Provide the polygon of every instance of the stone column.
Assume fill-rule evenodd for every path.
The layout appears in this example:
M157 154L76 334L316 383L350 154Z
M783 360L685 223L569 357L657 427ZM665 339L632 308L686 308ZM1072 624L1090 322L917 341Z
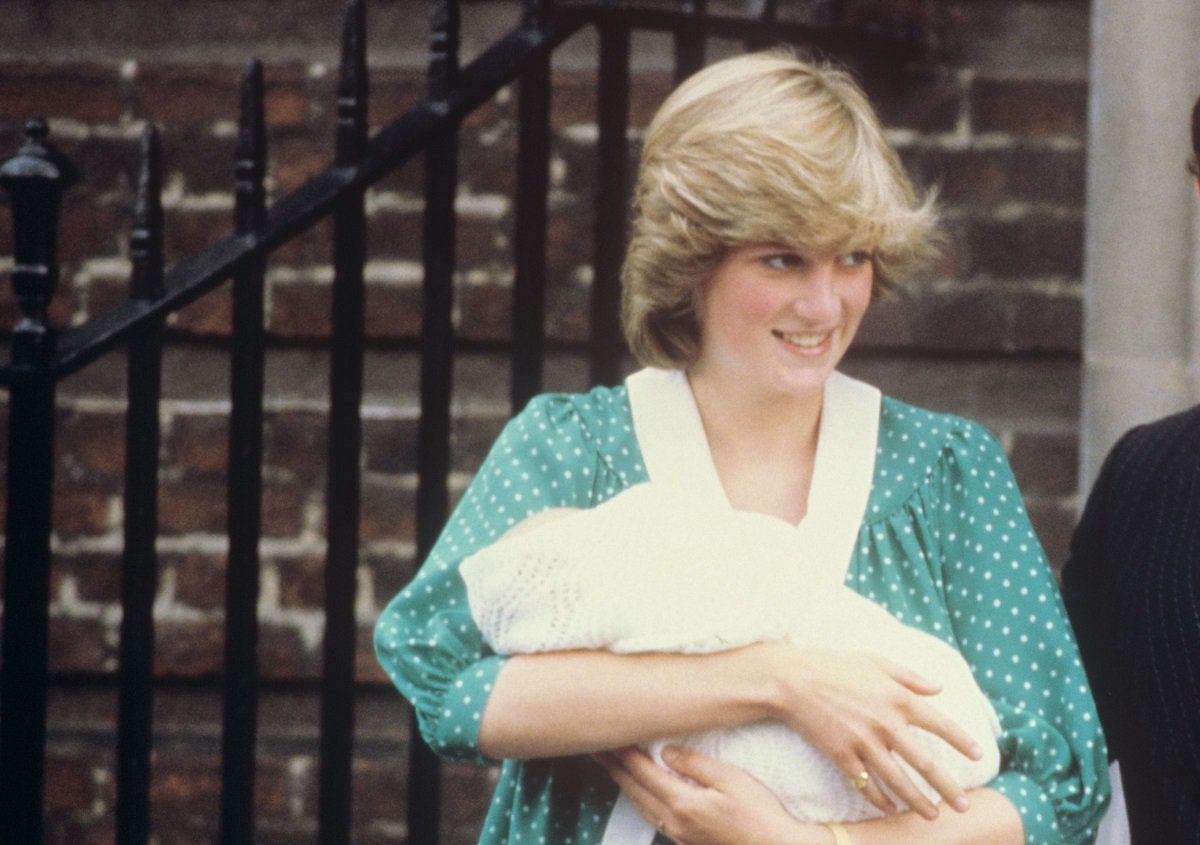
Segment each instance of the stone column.
M1200 398L1200 228L1197 198L1183 166L1190 148L1190 109L1200 91L1200 4L1194 0L1093 0L1087 171L1088 178L1084 286L1083 411L1081 425L1080 491L1086 495L1111 445L1128 427L1183 409Z

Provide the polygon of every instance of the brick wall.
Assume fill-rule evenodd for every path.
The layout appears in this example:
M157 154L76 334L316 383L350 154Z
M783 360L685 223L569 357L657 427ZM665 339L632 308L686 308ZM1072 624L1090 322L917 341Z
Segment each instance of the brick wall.
M894 139L919 182L940 184L949 249L938 267L871 313L847 368L906 400L975 417L998 433L1009 450L1037 527L1054 563L1061 563L1073 519L1078 405L1088 2L1084 0L924 0L935 44L931 63L872 91ZM9 4L0 38L0 154L16 148L22 117L46 115L56 144L82 167L83 181L66 196L61 222L62 282L51 313L58 325L82 322L121 295L126 283L138 136L146 120L163 129L168 264L208 244L230 226L233 131L241 61L256 54L267 64L271 196L287 193L328 162L340 4L307 0L201 0L165 7L150 0L33 0ZM374 187L369 198L368 335L358 673L361 684L355 770L355 841L402 842L408 709L386 686L368 648L374 614L412 573L417 362L409 350L419 328L420 162ZM326 225L280 249L268 272L269 355L265 470L261 666L269 680L313 679L320 673L325 458L330 234ZM172 318L164 374L161 523L156 672L167 682L219 674L222 655L229 300L224 288ZM61 389L51 645L54 672L114 671L117 651L124 363L115 355L72 377ZM503 340L508 320L516 102L508 90L469 119L463 136L456 317L462 338ZM566 46L555 65L548 333L562 341L586 338L593 175L593 42L586 36ZM107 690L63 688L52 693L47 790L49 842L112 842L115 697ZM156 711L153 823L161 842L212 842L219 787L219 702L214 692L183 693L175 686L162 693ZM315 697L295 685L270 694L262 710L258 791L261 842L306 842L316 831ZM377 123L403 111L422 91L425 7L406 0L379 0L371 6L372 118ZM455 372L454 489L461 489L508 411L504 360L479 353L464 356ZM491 774L453 765L446 772L444 816L453 842L472 842ZM663 41L638 37L633 122L643 124L670 86ZM513 4L479 2L465 6L464 43L467 57L517 18ZM573 389L585 383L580 361L565 353L549 361L547 386ZM12 255L7 208L0 208L0 256ZM0 325L11 325L13 307L6 296Z

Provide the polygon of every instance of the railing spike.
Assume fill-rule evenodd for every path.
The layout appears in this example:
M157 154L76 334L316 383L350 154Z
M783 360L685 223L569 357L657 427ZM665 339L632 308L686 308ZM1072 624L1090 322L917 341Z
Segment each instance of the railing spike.
M459 54L461 20L458 0L433 0L431 17L431 50L429 74L429 92L431 97L440 100L444 99L455 86L460 73Z
M337 100L337 163L341 166L350 166L358 162L365 148L367 130L368 74L366 56L366 0L349 0L345 9L342 50Z
M58 217L63 192L80 178L76 166L47 140L48 128L44 119L37 118L27 121L25 129L26 139L15 155L0 165L0 185L10 194L13 226L13 284L21 314L13 341L13 364L31 363L42 347L41 339L46 333L46 312L58 283L57 238Z
M266 168L266 140L264 79L261 62L256 59L249 59L244 66L242 81L238 140L235 152L235 226L238 234L248 234L261 226L264 219L265 194L264 183Z
M161 296L163 289L163 230L164 220L161 199L162 178L160 133L155 125L149 123L144 130L141 139L141 158L138 181L134 224L130 241L132 268L130 292L133 299L148 300Z

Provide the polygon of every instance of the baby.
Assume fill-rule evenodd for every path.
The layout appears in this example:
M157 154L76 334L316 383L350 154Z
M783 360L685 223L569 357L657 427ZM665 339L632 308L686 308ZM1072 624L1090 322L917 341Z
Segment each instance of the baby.
M768 515L734 511L721 503L706 502L682 489L649 483L636 486L590 510L560 509L539 514L461 564L471 611L487 643L500 655L600 648L617 653L653 652L710 653L764 641L786 640L805 648L832 648L872 652L909 667L943 686L929 701L970 734L985 752L980 760L972 761L935 736L913 727L933 756L966 788L983 785L999 772L999 720L958 651L940 639L904 625L884 609L840 584L814 584L807 574L796 527ZM772 790L793 816L809 822L853 822L881 815L832 762L782 723L766 722L655 742L648 750L657 760L664 744L687 746L742 768ZM940 798L916 771L900 760L909 777L935 804Z

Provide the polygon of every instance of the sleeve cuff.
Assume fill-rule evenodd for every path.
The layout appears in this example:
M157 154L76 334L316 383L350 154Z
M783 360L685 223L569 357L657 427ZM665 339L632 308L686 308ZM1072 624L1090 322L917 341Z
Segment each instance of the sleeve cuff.
M1060 845L1064 842L1063 834L1060 830L1054 806L1047 794L1037 782L1023 773L1016 771L1007 771L1001 773L987 785L1001 794L1017 809L1022 821L1025 845Z
M506 659L501 656L489 656L471 665L453 679L443 699L441 711L424 725L422 733L435 752L450 759L486 765L496 762L485 757L479 750L479 734L483 712L493 689L495 680Z

